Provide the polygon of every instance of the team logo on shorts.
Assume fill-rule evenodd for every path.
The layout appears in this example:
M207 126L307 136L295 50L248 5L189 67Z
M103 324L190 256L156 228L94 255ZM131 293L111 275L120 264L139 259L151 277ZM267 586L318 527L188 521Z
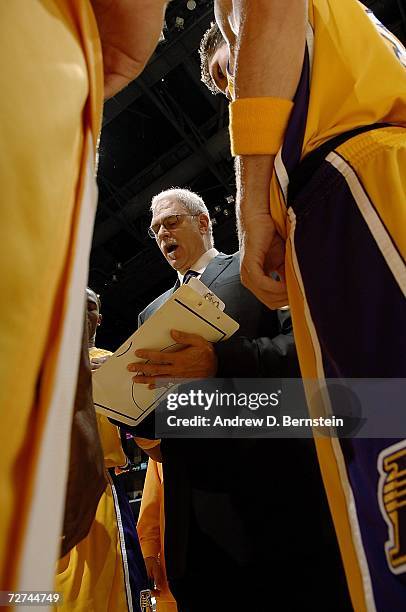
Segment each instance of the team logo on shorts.
M395 574L401 574L406 572L406 439L385 449L379 454L377 467L380 475L378 486L378 500L383 517L388 527L388 539L385 543L385 548L387 560L390 570Z

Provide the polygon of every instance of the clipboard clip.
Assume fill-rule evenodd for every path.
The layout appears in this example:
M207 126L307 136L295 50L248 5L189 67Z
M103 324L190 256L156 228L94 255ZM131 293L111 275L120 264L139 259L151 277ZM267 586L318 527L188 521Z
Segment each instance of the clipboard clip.
M203 295L204 299L205 299L212 303L215 307L220 308L220 300L210 291Z

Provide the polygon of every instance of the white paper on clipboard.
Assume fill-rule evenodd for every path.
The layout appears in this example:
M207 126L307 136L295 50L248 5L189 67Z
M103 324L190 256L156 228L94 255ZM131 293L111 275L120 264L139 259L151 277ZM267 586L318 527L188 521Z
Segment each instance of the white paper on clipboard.
M131 335L103 365L93 373L93 397L96 410L108 417L132 426L138 425L158 405L174 386L169 384L164 388L149 390L147 385L132 382L134 374L126 369L129 362L146 362L133 354L140 348L164 351L175 351L182 347L175 343L170 334L172 329L200 335L208 341L214 343L227 339L237 331L239 324L218 308L215 304L187 285L182 285L171 296L135 333Z

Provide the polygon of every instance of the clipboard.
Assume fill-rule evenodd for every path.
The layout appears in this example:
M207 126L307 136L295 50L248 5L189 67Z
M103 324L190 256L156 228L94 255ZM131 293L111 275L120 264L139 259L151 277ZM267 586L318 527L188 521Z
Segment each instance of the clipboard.
M143 359L137 358L133 353L140 348L172 352L181 349L182 345L176 344L170 334L170 329L177 329L182 332L198 334L210 342L214 343L226 340L238 330L239 324L221 310L211 301L188 285L181 285L162 306L153 313L141 327L130 336L100 368L93 373L93 397L96 411L106 416L131 426L139 425L145 418L177 384L170 382L164 387L150 390L147 384L134 383L132 379L134 374L126 369L129 362L147 362Z

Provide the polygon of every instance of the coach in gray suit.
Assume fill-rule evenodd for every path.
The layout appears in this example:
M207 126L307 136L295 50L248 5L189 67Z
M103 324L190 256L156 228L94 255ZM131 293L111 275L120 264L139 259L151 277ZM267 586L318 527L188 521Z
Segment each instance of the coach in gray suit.
M304 609L306 601L314 611L334 608L337 601L341 612L349 609L339 598L346 589L317 463L312 440L219 439L164 439L161 443L164 478L165 512L165 559L170 588L177 601L179 612L215 612L225 609L267 611L273 609L270 600L284 601L284 610ZM238 254L224 255L214 248L211 225L207 208L199 195L184 189L172 189L154 196L150 232L168 263L177 271L178 279L174 287L157 298L139 316L140 325L184 282L192 275L196 276L225 303L225 312L238 321L240 328L229 340L214 345L199 336L175 331L171 334L184 348L175 353L165 353L164 364L161 353L144 349L135 354L148 360L148 364L133 363L127 367L136 373L135 382L155 384L156 378L259 377L297 377L299 373L288 311L269 311L240 282ZM335 595L334 605L320 600L320 582ZM137 435L147 435L137 428ZM295 588L290 588L293 576Z

